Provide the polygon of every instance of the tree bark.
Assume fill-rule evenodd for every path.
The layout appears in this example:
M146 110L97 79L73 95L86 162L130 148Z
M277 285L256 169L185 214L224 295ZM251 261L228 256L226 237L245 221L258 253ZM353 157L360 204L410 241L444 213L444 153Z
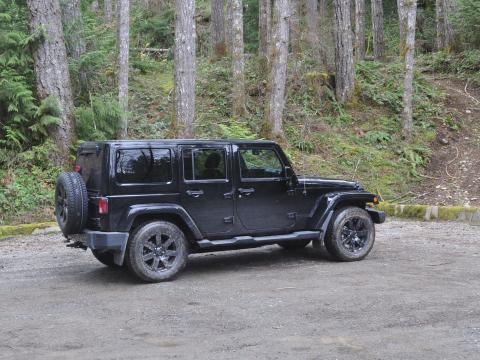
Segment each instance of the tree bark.
M351 9L349 0L334 0L333 4L334 10L335 27L334 31L335 39L335 54L336 76L336 97L338 102L343 103L348 101L352 98L354 90L354 82L355 74L354 70L351 20L350 15Z
M403 102L402 125L403 136L408 140L412 139L413 125L413 119L412 121L413 113L412 107L413 85L413 73L414 63L415 41L416 13L416 0L399 0L401 5L405 11L407 18L406 32L404 50L405 48L405 56L404 60L405 64L405 72L404 85Z
M259 0L259 55L261 63L263 69L266 69L268 62L269 52L271 40L271 30L272 13L271 0Z
M456 9L456 4L455 0L436 0L436 40L437 50L444 50L448 52L452 51L455 47L455 36L452 24L451 18Z
M215 56L219 57L223 57L226 53L225 32L225 27L224 4L224 0L211 0L211 11L213 43L213 49Z
M245 101L245 86L244 63L244 53L243 30L243 7L242 0L232 0L232 13L233 35L232 60L233 66L233 114L240 117L246 114Z
M327 0L319 0L319 22L320 54L323 65L328 73L334 73L334 68L333 64L334 60L334 52L328 44L332 42L333 34L331 23L330 22L331 16L329 13L327 5Z
M382 0L371 0L372 20L373 45L374 55L374 59L377 61L381 61L385 60L385 53L384 30L383 5Z
M355 56L357 61L363 61L365 58L365 0L355 0Z
M289 34L289 17L290 7L289 0L275 0L274 7L274 12L272 28L272 40L269 57L270 61L270 70L266 96L267 102L266 115L267 123L269 127L269 133L275 137L283 137L283 128L282 120L285 103L285 90L287 69Z
M97 13L98 7L98 0L94 0L90 5L90 11L95 13L96 11Z
M195 91L196 41L195 18L195 0L175 0L176 11L175 28L175 47L174 51L175 69L175 112L177 131L177 135L184 138L194 138L195 100Z
M122 110L122 114L118 133L119 137L123 139L127 138L128 120L128 87L129 65L129 0L119 0L117 8L118 14L118 37L117 41L118 47L118 61L119 67L118 71L119 103Z
M226 45L227 53L231 55L232 54L233 46L233 0L226 0L226 31L225 29Z
M307 42L309 47L312 52L314 57L317 57L319 54L319 38L318 33L319 35L318 14L318 0L305 0L305 17L307 32Z
M62 20L65 37L67 56L79 62L81 55L85 53L86 47L84 36L84 28L81 10L81 0L61 0L60 4L62 15ZM77 97L87 86L87 74L80 68L78 74L71 79Z
M406 31L407 21L407 15L404 8L401 3L400 0L397 0L397 8L399 20L399 24L400 44L400 55L403 59L405 53L405 49L402 48L402 44L405 44Z
M111 22L113 18L112 5L112 0L104 0L104 18L106 22Z
M301 11L300 7L302 0L291 0L290 25L290 44L293 55L297 55L301 53L301 36L300 23Z
M67 60L67 56L61 19L59 0L26 0L29 13L29 25L31 33L35 34L43 32L43 36L32 45L32 49L38 96L41 100L53 95L58 101L60 122L56 125L48 126L48 135L58 147L58 152L53 160L55 164L60 166L68 163L69 149L75 139L74 118L73 112L74 108Z

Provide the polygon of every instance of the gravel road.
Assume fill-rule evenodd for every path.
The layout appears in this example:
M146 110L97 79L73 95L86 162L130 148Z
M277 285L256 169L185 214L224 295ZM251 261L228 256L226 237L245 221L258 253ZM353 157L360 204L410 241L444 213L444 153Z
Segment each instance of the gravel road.
M298 252L288 252L275 246L233 252L193 255L186 269L175 281L158 284L142 284L122 269L109 269L97 262L91 253L65 247L59 234L48 234L0 240L0 359L7 359L256 359L480 359L480 228L458 223L432 223L390 221L377 227L377 242L369 258L357 263L336 263L323 252L320 256L310 247Z

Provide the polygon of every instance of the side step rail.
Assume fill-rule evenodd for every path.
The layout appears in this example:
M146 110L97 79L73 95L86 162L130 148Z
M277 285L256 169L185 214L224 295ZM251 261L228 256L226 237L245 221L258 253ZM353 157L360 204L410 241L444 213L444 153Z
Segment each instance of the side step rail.
M221 248L226 247L230 248L241 247L251 247L260 246L284 242L299 240L316 239L320 237L321 231L299 231L293 233L278 235L254 237L250 236L239 236L228 239L216 240L212 240L204 239L197 242L200 249Z

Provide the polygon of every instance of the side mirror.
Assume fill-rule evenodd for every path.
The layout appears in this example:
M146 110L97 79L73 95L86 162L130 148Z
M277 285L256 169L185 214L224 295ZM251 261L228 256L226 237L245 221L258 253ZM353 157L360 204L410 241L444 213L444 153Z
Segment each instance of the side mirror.
M293 188L297 180L295 173L291 167L290 166L286 166L285 169L285 175L288 187L291 189Z

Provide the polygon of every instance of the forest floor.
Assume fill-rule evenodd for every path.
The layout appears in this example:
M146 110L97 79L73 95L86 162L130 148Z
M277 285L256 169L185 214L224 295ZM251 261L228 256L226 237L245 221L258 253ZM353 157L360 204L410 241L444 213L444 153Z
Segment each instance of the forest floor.
M425 170L425 180L418 188L413 191L415 198L414 202L435 205L453 205L480 206L480 88L473 86L466 81L452 75L436 74L431 74L426 77L436 88L445 92L445 105L448 116L438 125L436 141L432 145L432 156L428 165Z

